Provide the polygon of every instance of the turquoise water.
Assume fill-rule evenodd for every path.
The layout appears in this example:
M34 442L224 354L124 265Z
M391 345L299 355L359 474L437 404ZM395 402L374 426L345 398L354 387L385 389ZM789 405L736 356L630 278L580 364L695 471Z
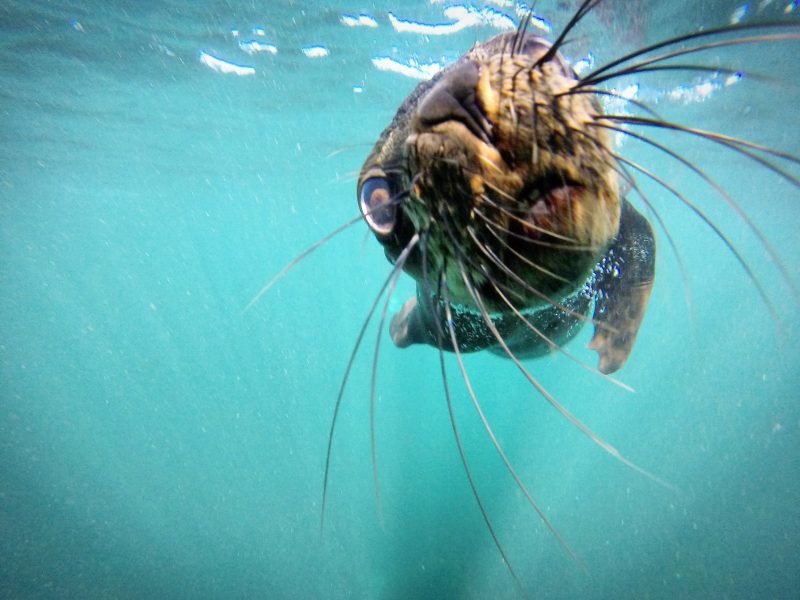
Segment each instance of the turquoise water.
M376 510L369 447L369 391L375 331L371 329L355 365L336 428L325 529L320 533L320 503L328 430L339 384L362 320L389 270L381 250L360 223L311 255L248 311L242 311L261 286L302 250L356 214L355 176L372 143L416 80L378 68L370 59L385 56L405 65L444 62L499 31L491 26L470 27L446 36L394 31L387 13L419 23L448 23L442 5L426 2L353 4L348 2L56 2L6 0L0 11L0 596L11 598L509 598L518 594L481 518L456 452L434 349L395 349L384 335L378 372L377 442L383 512ZM660 486L604 453L548 406L509 361L483 353L465 358L471 379L497 435L533 495L587 567L587 574L565 554L516 489L474 414L454 361L448 362L456 412L476 482L506 552L530 596L545 598L794 598L800 593L800 401L798 302L759 241L713 191L663 156L629 142L622 149L695 198L723 228L757 273L776 307L778 324L724 244L663 189L647 188L676 242L688 276L689 307L677 261L661 232L655 293L632 358L618 377L637 391L628 393L557 355L527 365L565 405L629 458L675 487ZM661 116L800 153L797 42L712 52L710 60L770 75L716 88L704 102L696 95L711 84L692 74L642 77L640 98L657 103ZM761 166L690 138L662 137L721 181L765 232L795 282L800 281L799 190ZM570 48L570 58L612 59L611 39L623 51L670 34L729 22L740 2L608 4L586 21ZM752 5L742 19L784 18L785 1ZM559 26L569 18L563 3L538 2L537 12ZM253 70L240 75L213 69L200 53ZM340 17L364 12L379 26L346 27ZM582 359L593 364L586 330L570 347ZM248 55L237 43L251 39L278 48ZM414 289L405 278L391 302L395 310ZM320 44L329 55L311 59L302 50Z

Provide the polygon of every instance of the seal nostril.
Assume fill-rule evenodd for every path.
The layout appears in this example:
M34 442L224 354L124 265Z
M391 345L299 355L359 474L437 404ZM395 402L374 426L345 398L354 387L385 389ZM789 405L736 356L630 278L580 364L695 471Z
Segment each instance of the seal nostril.
M473 61L465 61L439 80L422 99L415 115L418 125L429 128L437 124L452 120L460 122L466 126L473 135L488 143L491 124L487 120L477 103L476 92L480 74L478 66Z

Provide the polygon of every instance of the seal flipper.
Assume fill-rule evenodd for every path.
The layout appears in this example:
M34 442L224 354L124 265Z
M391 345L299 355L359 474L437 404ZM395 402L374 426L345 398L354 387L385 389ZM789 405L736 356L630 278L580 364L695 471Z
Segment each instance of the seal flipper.
M627 200L623 200L619 231L610 249L600 264L603 268L596 282L596 303L593 317L596 323L593 337L588 347L599 353L599 370L606 374L613 373L622 367L627 360L635 341L653 286L655 270L655 241L651 225Z
M395 345L400 348L404 348L413 344L422 343L427 341L420 323L417 296L411 296L404 304L400 310L393 317L390 324L390 335Z

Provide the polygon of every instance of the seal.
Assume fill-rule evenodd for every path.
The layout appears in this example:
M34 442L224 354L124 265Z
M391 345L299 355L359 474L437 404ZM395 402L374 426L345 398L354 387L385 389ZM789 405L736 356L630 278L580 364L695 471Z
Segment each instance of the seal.
M345 370L331 420L323 480L321 516L324 520L334 432L346 384L365 331L384 293L388 291L373 358L371 398L372 459L377 503L380 509L374 429L375 377L381 333L396 280L403 271L416 280L416 292L391 319L389 330L395 346L427 345L438 349L446 399L459 455L485 524L514 581L520 585L476 488L459 435L447 382L444 352L455 353L463 379L486 432L520 491L567 553L583 565L531 496L498 442L470 384L461 354L486 350L510 358L546 401L596 444L619 461L665 486L670 486L636 465L575 417L542 386L520 361L560 350L588 323L595 327L589 347L598 353L598 372L607 377L627 364L642 324L655 279L656 244L653 229L643 213L653 216L671 245L672 237L636 178L648 180L686 206L727 246L774 315L774 307L756 274L725 232L695 203L658 174L621 153L612 138L620 135L641 143L686 167L743 219L797 297L800 293L774 248L725 189L700 168L647 132L667 131L721 146L800 189L800 180L778 162L800 163L799 157L745 140L664 120L646 105L604 87L619 77L655 72L709 73L741 78L742 72L712 64L677 62L686 57L725 47L800 41L800 25L795 21L741 23L700 30L642 47L579 76L560 52L571 30L602 1L584 0L552 43L527 31L531 13L514 33L502 34L476 46L430 81L423 82L405 99L367 157L357 180L359 215L308 247L262 288L248 308L292 268L333 237L363 219L377 239L393 267L364 321ZM603 100L610 98L626 107L614 113L604 110Z
M605 375L620 369L631 353L654 284L655 242L651 225L621 193L621 170L610 139L613 123L604 116L597 95L575 92L581 81L554 44L523 29L501 35L475 47L433 80L420 84L402 104L390 125L383 131L360 171L357 194L360 210L398 275L401 269L417 280L417 290L390 322L391 337L399 348L421 343L455 353L476 408L482 414L460 357L462 353L488 350L513 360L534 386L568 419L608 451L640 471L572 415L536 381L520 361L560 349L589 321L595 329L590 345L599 354L599 371ZM567 552L581 563L528 493L484 419L487 432L524 495ZM451 418L463 464L485 522L504 561L514 574L475 488L458 434L446 385Z
M618 460L662 484L672 487L631 462L576 418L540 385L520 360L558 351L588 322L595 327L589 347L599 354L597 371L607 376L623 367L630 356L644 318L655 279L656 244L652 226L624 192L634 192L641 204L663 224L636 177L653 181L693 211L733 253L772 312L772 304L755 273L728 237L697 205L661 177L619 152L611 137L617 134L638 140L677 161L705 181L745 221L797 295L797 289L774 249L731 196L702 170L645 132L649 130L668 130L708 141L744 156L800 188L800 181L770 160L776 158L800 164L798 157L751 142L663 120L647 106L602 87L621 76L657 71L711 72L739 77L741 72L714 65L675 63L673 59L725 46L799 40L796 22L736 24L691 33L646 46L579 77L560 51L568 34L581 19L599 4L599 0L585 0L553 43L527 32L527 19L516 32L502 34L476 46L432 80L422 83L406 98L364 162L358 179L357 199L362 216L394 266L381 295L403 270L416 281L416 292L391 319L390 332L396 347L426 344L439 350L450 417L462 462L485 523L510 573L517 579L478 494L460 440L448 388L443 352L455 352L465 384L487 433L520 490L565 550L582 564L524 487L483 415L460 355L485 350L510 358L544 398L592 440ZM600 100L610 97L623 102L633 112L608 113ZM341 396L340 389L331 429L323 490L324 510L332 434Z
M444 304L451 304L457 349L461 352L490 351L520 358L537 356L556 350L577 333L585 322L592 321L596 329L590 346L598 352L601 373L618 371L630 355L654 283L655 243L652 228L632 204L620 196L619 170L610 141L609 121L605 121L596 96L570 93L579 79L550 41L523 32L502 34L474 48L438 77L419 86L402 104L390 126L382 134L361 170L358 188L359 205L369 225L393 264L416 234L420 240L401 267L418 281L417 293L391 321L391 337L398 347L422 343L452 351ZM440 277L445 289L436 291ZM593 318L586 316L593 305Z

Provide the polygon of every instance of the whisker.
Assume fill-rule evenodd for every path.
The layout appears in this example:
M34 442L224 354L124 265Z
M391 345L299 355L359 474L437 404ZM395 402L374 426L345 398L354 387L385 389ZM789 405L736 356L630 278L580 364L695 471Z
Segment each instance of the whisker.
M725 245L734 256L744 270L755 287L768 309L777 329L781 331L780 320L776 308L768 296L763 286L753 270L731 241L724 233L701 209L678 190L661 178L645 168L619 155L615 155L616 160L627 165L651 179L666 189L676 197L705 223Z
M429 229L424 229L422 233L420 246L422 265L422 271L423 277L422 284L425 291L425 297L429 302L432 295L432 287L430 283L430 277L428 265L428 253Z
M634 392L633 388L626 384L588 364L582 361L562 346L558 344L538 328L531 323L510 301L502 292L498 286L492 281L491 284L497 294L512 311L517 318L521 321L536 335L546 343L551 349L559 352L586 370L607 380L611 383L629 392Z
M616 169L631 186L656 220L661 230L667 239L668 243L675 258L678 266L681 278L687 310L691 321L693 312L692 308L693 306L691 291L691 287L689 283L688 272L677 245L666 223L663 219L653 203L644 192L638 184L634 176L627 171L623 165L616 165Z
M450 419L460 457L471 488L487 528L504 562L520 590L523 590L522 585L512 566L495 531L476 486L466 456L456 423L452 400L448 384L442 344L440 343L439 351L441 372ZM439 284L440 293L443 292L446 298L444 302L449 333L454 352L459 358L458 341L455 333L447 290L446 273L443 269ZM440 341L443 336L438 318L436 321ZM561 537L555 529L551 529L560 541ZM544 515L540 513L545 523L550 524ZM534 503L534 508L539 512L538 506ZM574 555L567 545L568 552ZM468 379L464 381L468 384Z
M269 282L262 287L259 291L242 310L240 314L244 314L258 302L262 296L268 292L271 288L289 272L316 250L341 233L362 220L368 215L375 211L382 210L389 204L394 203L399 204L407 194L406 192L400 194L385 205L376 207L349 220L315 242L303 251L282 268Z
M342 153L354 150L360 150L366 148L372 147L374 144L374 142L363 142L361 143L356 143L340 147L334 150L327 154L324 158L329 159L338 155Z
M431 159L438 162L443 163L454 168L459 169L464 172L473 175L481 175L479 172L459 163L457 159L444 156L432 156ZM477 158L492 168L496 172L502 174L506 172L484 155L480 154ZM483 183L492 189L496 190L500 195L514 202L515 198L506 192L494 186L488 181L483 181Z
M339 234L355 224L363 220L363 214L359 215L344 223L322 238L318 240L293 259L286 265L266 284L259 291L242 310L241 314L247 312L251 307L257 303L260 298L291 270L315 250L326 243Z
M503 350L506 354L545 400L573 425L603 450L625 465L662 486L672 490L676 489L675 487L624 457L617 449L602 438L575 416L564 406L554 398L524 366L508 346L489 315L479 293L472 283L470 279L462 270L465 286L484 319L487 326Z
M335 427L344 393L355 359L358 350L362 342L368 326L375 312L380 300L390 283L403 268L399 266L401 258L404 264L413 247L410 241L398 258L389 275L385 280L374 300L362 325L351 353L342 380L335 404L329 432L323 481L323 489L320 519L320 528L323 529L327 497L330 463L332 452L332 445ZM411 240L415 246L419 235L415 235Z
M526 14L522 22L515 33L511 53L512 57L521 51L525 36L528 28L530 24L533 12L533 8L526 13Z
M538 226L520 217L507 208L494 201L486 194L482 194L481 199L494 208L506 215L510 218L533 230L557 239L574 244L571 248L576 248L578 242L574 239ZM488 187L498 192L501 190L496 190L494 186L487 182L483 183ZM512 201L517 202L517 200L509 196ZM535 243L540 240L530 240Z
M531 111L531 130L533 134L533 138L531 142L532 149L531 154L531 164L535 165L539 164L539 152L538 125L539 113L538 109L539 105L534 101Z
M359 175L359 171L351 171L341 174L337 173L335 177L328 181L335 182L348 182L353 181L357 179Z
M525 289L550 305L583 322L591 323L596 327L617 334L617 330L606 323L591 318L584 314L579 313L558 302L532 286L511 269L484 244L478 240L472 227L467 225L466 230L478 249L484 254L497 266ZM466 260L470 265L475 266L474 260L470 258L456 236L446 214L440 210L440 215L444 229L457 251L459 256ZM479 265L479 270L484 271L483 265Z
M482 154L479 154L478 157L483 163L491 167L496 173L501 174L503 173L503 170L491 160L486 156Z
M376 387L377 371L380 349L380 344L390 301L393 295L398 280L407 260L420 238L420 234L415 234L411 239L397 260L395 267L392 271L391 281L382 310L376 336L371 377L370 394L370 438L373 478L376 500L376 504L380 520L383 521L383 515L378 474L375 429Z
M638 117L631 117L619 115L602 115L606 119L631 125L641 125L690 134L724 146L749 158L785 179L796 187L800 188L800 180L781 168L750 150L759 151L800 165L800 158L789 153L737 138L704 130L695 129L664 121L654 121Z
M610 80L629 75L640 74L652 72L669 71L690 71L730 75L740 75L757 81L768 79L762 76L739 70L715 66L687 64L652 65L648 62L646 63L640 63L618 71L613 71L602 76L585 82L590 85L596 85ZM585 83L581 80L576 87L580 88Z
M482 518L501 557L520 591L524 591L521 583L506 555L492 524L476 486L466 455L456 422L451 393L450 393L444 356L445 336L442 325L439 318L433 319L437 342L442 379L449 416L460 458L472 492L480 511ZM421 249L423 265L423 285L426 290L424 297L430 313L434 315L434 309L432 303L432 295L427 260L427 252L428 232L424 230L422 240ZM437 301L441 297L444 289L446 295L446 265L444 265L439 277L436 295ZM454 351L458 352L458 342L453 329L451 341L453 345ZM452 330L453 325L452 313L447 317L448 327ZM447 304L449 310L449 300Z
M478 249L483 253L496 265L504 272L506 273L520 285L540 299L552 306L573 317L587 323L591 323L598 327L614 333L618 333L616 329L605 323L592 319L586 315L577 312L554 300L539 290L533 287L511 269L484 244L478 240L472 228L468 226L466 229ZM451 239L456 242L451 232ZM473 262L468 260L469 263L474 266ZM481 271L484 265L480 265Z
M579 249L585 249L596 250L590 248L577 246L577 241L567 236L542 228L522 219L516 215L507 207L505 207L492 200L488 195L482 194L480 198L493 207L529 228L554 238L575 244L568 248ZM482 183L487 187L495 192L500 196L515 204L518 204L518 199L493 184L489 181L484 179ZM469 174L480 175L480 174L460 164L454 159L449 159L445 157L435 157L435 159L458 168ZM522 237L530 242L548 247L563 248L567 248L567 246L560 246L537 240Z
M592 71L584 76L580 81L588 82L594 79L600 74L605 73L622 64L650 53L679 43L709 37L750 30L780 28L797 28L797 23L781 22L764 22L760 23L743 23L719 27L676 36L637 50L622 56ZM704 44L686 50L699 51L707 49L712 46Z
M569 279L558 275L538 264L534 262L517 251L512 247L495 231L494 232L493 224L487 220L487 225L486 229L492 236L496 238L499 243L510 252L526 264L544 274L564 283L569 283Z
M476 236L472 227L467 225L466 229L476 247L504 272L514 279L517 283L543 301L566 314L586 323L590 323L599 328L617 334L617 330L608 324L591 318L586 315L575 311L548 296L532 286L511 269L484 244ZM477 264L467 253L455 235L447 216L444 212L439 212L444 229L456 250L460 260L465 261L471 266L475 267L486 274L486 267L482 264ZM487 274L490 280L494 281L492 277ZM509 290L517 295L519 293Z
M496 230L510 236L534 245L550 248L572 251L584 251L593 252L599 250L593 246L556 244L534 239L504 227L495 222L480 209L474 207L473 213L490 225Z
M654 217L665 236L678 265L682 281L687 308L691 319L692 311L692 306L691 287L689 283L688 273L677 245L667 225L656 208L654 203L650 201L648 197L641 188L633 175L629 173L626 168L614 159L605 162L608 166L616 171L623 179L627 183L631 186ZM569 127L571 131L586 137L599 145L599 140L595 137L577 128ZM622 133L628 130L619 129ZM610 129L614 126L608 126Z
M565 92L563 92L553 95L557 98L565 96L583 94L589 94L612 97L626 102L638 108L658 120L662 120L659 114L654 111L645 103L612 91L593 87L578 87L576 86Z
M573 15L573 16L561 32L548 51L533 65L532 69L538 68L540 65L552 60L565 41L566 37L573 28L592 10L599 4L601 0L585 0Z
M766 236L738 203L713 179L689 160L663 145L647 137L624 128L599 123L596 125L622 133L651 146L663 152L678 161L700 177L719 194L730 207L735 211L757 238L781 274L784 280L789 286L796 297L800 299L800 290L790 274L788 269Z

